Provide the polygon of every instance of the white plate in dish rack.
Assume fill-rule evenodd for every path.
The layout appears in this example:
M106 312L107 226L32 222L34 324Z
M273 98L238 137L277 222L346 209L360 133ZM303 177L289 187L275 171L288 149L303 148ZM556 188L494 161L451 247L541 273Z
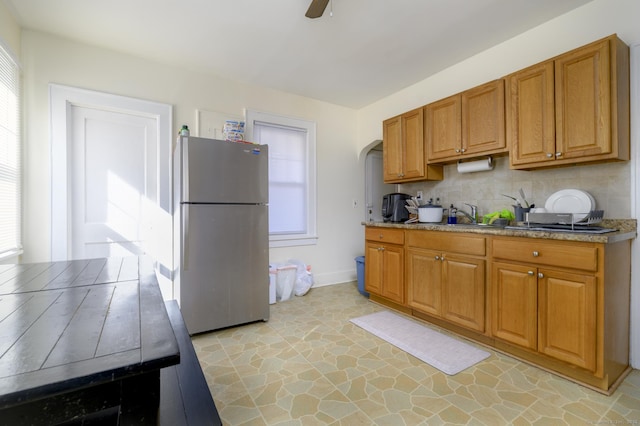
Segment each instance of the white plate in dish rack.
M553 194L546 200L545 207L548 212L557 213L572 213L574 216L574 222L578 222L587 217L590 211L595 210L596 205L595 200L590 194L584 191L575 189L564 189Z

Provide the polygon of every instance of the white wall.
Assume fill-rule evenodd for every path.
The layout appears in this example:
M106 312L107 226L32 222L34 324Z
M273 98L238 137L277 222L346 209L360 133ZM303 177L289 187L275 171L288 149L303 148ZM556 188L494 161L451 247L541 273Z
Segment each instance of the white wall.
M4 2L0 1L0 38L7 49L11 49L11 53L19 57L20 55L21 28L15 20Z
M51 183L48 84L54 83L170 104L174 106L174 131L184 123L196 128L196 110L200 109L241 116L244 107L314 121L317 125L318 244L314 246L271 249L271 261L277 261L296 258L311 265L318 285L355 280L355 257L361 254L361 210L351 207L352 199L364 196L362 188L352 183L358 181L357 158L353 151L356 138L354 125L356 114L353 110L276 91L219 79L214 76L153 62L74 42L38 32L24 31L22 35L22 56L25 70L24 77L26 110L25 167L24 262L45 261L50 258L50 187Z
M640 163L640 156L636 153L640 147L640 114L637 97L640 92L636 87L640 82L638 61L635 57L640 51L640 26L640 0L595 0L586 5L546 23L453 66L437 74L358 111L358 140L356 151L360 154L373 141L382 137L381 122L385 119L497 78L615 33L632 48L632 93L634 97L631 103L632 161L616 165L586 166L597 173L592 174L584 168L576 169L570 168L553 171L553 177L546 181L546 191L539 190L537 195L542 202L563 180L572 183L566 187L575 186L601 193L599 202L607 211L607 217L621 217L614 211L621 211L624 217L637 218L640 202L634 192L639 185L636 171ZM634 368L640 368L640 270L640 266L632 270L632 286L631 363ZM540 176L545 176L542 171L531 172L511 171L502 163L498 168L500 178L490 182L496 192L504 188L507 193L522 185L533 191ZM405 186L405 190L422 189L427 194L437 188L439 184L423 183ZM633 265L640 265L640 242L636 239L633 243ZM445 170L445 181L449 173L455 173L449 165ZM616 181L627 193L617 193ZM584 182L576 181L576 176L583 176ZM607 181L598 182L604 175ZM446 194L448 182L442 190ZM528 179L526 173L532 174Z

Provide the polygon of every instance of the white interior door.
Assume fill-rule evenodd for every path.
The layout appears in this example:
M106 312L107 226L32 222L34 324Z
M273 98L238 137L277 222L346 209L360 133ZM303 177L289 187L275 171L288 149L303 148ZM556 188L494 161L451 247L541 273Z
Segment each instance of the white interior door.
M384 194L396 192L396 185L388 184L384 184L383 169L383 155L381 150L372 150L367 153L365 161L365 219L371 221L382 221L382 198Z
M71 162L71 204L71 255L73 259L139 255L146 253L146 241L153 232L152 207L158 204L158 126L156 118L101 109L72 105L71 110L72 125Z

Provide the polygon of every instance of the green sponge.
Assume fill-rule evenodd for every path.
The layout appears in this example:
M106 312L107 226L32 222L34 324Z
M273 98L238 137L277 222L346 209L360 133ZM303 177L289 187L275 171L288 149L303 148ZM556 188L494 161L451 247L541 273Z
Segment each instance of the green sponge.
M503 209L503 210L490 213L483 216L483 223L488 224L492 224L496 220L500 218L502 218L510 220L514 220L516 218L515 217L514 213L507 209Z

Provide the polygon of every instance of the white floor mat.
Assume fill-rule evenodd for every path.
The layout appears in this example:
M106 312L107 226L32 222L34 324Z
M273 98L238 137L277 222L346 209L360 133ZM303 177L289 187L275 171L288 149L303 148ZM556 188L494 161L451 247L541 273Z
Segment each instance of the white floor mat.
M438 332L411 320L387 311L382 311L349 320L360 327L438 369L449 375L454 375L464 370L490 356L490 353Z

